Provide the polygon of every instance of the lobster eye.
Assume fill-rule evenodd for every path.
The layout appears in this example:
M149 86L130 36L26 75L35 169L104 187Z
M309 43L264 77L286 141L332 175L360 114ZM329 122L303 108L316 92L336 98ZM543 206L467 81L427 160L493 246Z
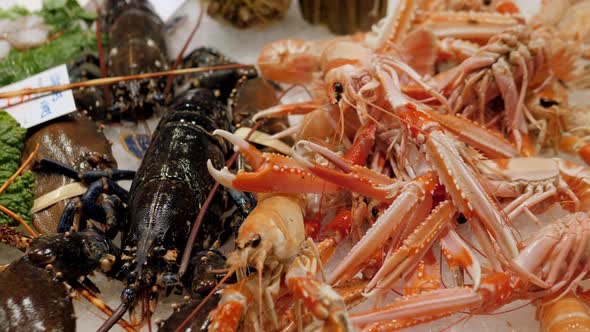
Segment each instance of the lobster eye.
M254 249L255 248L261 243L261 238L259 234L257 234L254 239L252 239L251 245Z
M338 82L336 82L333 84L333 88L335 95L335 99L338 103L339 100L340 102L341 96L344 91L342 84Z
M371 210L371 212L373 216L374 217L376 218L379 214L379 209L377 207L373 207Z
M542 99L544 98L540 99L540 105L545 108L549 108L553 106L557 106L560 104L556 101L548 99Z
M492 1L490 0L483 0L483 4L487 6L491 4Z

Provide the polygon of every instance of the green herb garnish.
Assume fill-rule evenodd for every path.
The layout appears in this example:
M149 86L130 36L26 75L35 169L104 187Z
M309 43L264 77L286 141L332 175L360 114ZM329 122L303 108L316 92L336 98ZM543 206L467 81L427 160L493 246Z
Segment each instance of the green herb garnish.
M0 185L6 182L18 169L20 165L20 158L24 145L24 138L27 131L19 125L14 118L4 111L0 109ZM31 222L31 215L30 211L32 207L34 199L34 178L31 171L26 171L18 177L15 180L4 192L0 194L0 204L4 206L20 216L29 223ZM0 224L8 224L13 225L17 223L14 220L4 213L0 213Z
M22 51L12 49L9 55L0 61L0 87L18 81L47 69L69 61L86 51L96 51L96 33L84 28L97 18L94 13L85 10L74 0L44 0L42 9L37 12L30 12L20 7L14 7L8 10L0 11L0 18L8 18L13 19L25 15L37 15L43 17L45 23L52 27L52 34L61 34L57 38L35 48Z

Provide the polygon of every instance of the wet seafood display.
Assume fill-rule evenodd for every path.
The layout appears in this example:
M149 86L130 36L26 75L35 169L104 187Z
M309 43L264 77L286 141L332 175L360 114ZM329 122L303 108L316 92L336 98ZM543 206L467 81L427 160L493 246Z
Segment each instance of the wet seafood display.
M65 59L73 85L47 87L46 93L73 88L77 111L28 129L19 167L13 161L0 194L24 171L32 169L35 179L32 228L17 214L0 204L0 211L20 222L30 236L11 226L0 224L0 251L10 246L24 252L0 266L0 319L0 331L60 329L64 330L193 331L392 331L404 329L468 330L487 319L499 330L575 331L590 327L588 284L590 269L590 157L588 103L575 95L588 93L588 1L540 0L538 14L523 10L513 1L402 0L390 3L385 17L366 32L323 38L264 38L266 44L240 44L258 58L253 64L216 49L224 43L189 48L192 34L174 62L168 58L170 37L180 27L168 28L148 0L109 0L97 8L96 27L107 52L85 52ZM30 89L0 92L0 99L29 94ZM216 26L210 19L188 14L195 24ZM112 147L123 142L129 155L119 156ZM230 10L213 1L208 4L210 11ZM138 169L125 170L130 158L140 163ZM93 324L75 317L87 314L95 316ZM7 23L30 18L19 15L6 17ZM305 6L318 6L319 1L299 1ZM272 2L252 2L257 5L272 6ZM378 13L386 12L376 0ZM81 308L79 297L89 300Z

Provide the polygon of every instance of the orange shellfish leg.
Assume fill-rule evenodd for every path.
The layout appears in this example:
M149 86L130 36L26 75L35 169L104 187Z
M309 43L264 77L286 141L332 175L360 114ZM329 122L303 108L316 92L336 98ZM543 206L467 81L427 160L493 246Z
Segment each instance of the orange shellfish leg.
M438 123L423 112L413 109L413 104L409 104L401 114L402 119L408 124L409 130L413 137L417 139L425 139L424 145L431 162L435 169L439 180L451 197L454 204L461 213L470 220L482 223L487 231L496 241L501 250L502 254L509 258L517 257L518 253L516 242L510 228L496 203L492 199L480 180L468 166L460 155L456 148L457 143L455 139L444 132ZM493 252L487 252L488 257L492 256Z
M395 301L389 305L378 309L364 312L354 313L349 316L355 326L364 326L362 331L388 331L401 329L432 321L444 317L449 316L459 311L473 309L480 307L483 303L482 297L476 292L467 287L459 288L440 289L424 292L417 295L405 296Z
M459 270L459 267L465 269L473 281L473 288L477 289L479 286L481 278L481 267L478 260L472 251L456 232L450 227L449 227L446 234L440 239L442 253L450 269L457 278ZM457 286L463 286L461 277L460 284Z
M333 254L336 248L337 244L341 242L349 234L351 229L352 219L351 210L343 208L337 214L321 231L320 234L321 241L318 245L318 252L319 252L321 261L325 264Z
M483 152L489 158L512 158L520 155L519 151L508 141L502 135L466 118L459 116L448 114L443 114L435 112L427 112L431 117L438 122L445 128L460 138L461 140Z
M226 187L244 191L257 192L307 193L316 193L333 192L339 190L339 186L322 180L310 173L300 167L298 163L291 158L277 154L269 153L263 153L239 137L226 131L220 130L216 130L213 134L221 136L229 140L235 147L246 159L253 169L253 172L240 171L236 174L232 174L225 166L222 170L215 169L210 161L208 161L208 170L213 178Z
M370 196L379 200L388 200L388 191L380 186L394 185L398 181L364 167L355 165L328 149L315 143L307 141L299 141L294 147L292 153L293 158L310 173L330 183L366 196ZM332 164L335 168L319 165L308 158L308 154L317 154L323 157Z
M315 110L321 107L325 104L326 100L313 100L309 101L295 103L277 105L261 111L255 114L251 120L256 121L259 119L264 118L281 117L291 115L304 115L310 113Z
M229 298L223 299L225 302L219 304L218 307L211 312L211 322L209 326L209 331L216 332L237 332L242 315L246 306L246 298L242 295L232 290L233 294L230 294ZM228 296L225 293L224 296Z
M393 202L384 212L362 238L338 264L329 275L328 280L331 284L352 278L362 267L365 261L393 235L403 230L403 223L423 201L431 197L436 183L433 178L433 173L426 174L428 175L418 177L404 186L401 192Z
M369 122L361 128L356 136L350 149L345 154L344 158L350 161L353 165L364 166L368 157L368 156L372 151L375 143L376 123L374 122Z
M406 278L404 289L404 295L413 295L422 293L428 291L439 289L442 285L439 265L431 248L414 269Z
M350 209L341 209L338 213L321 231L322 237L327 238L325 237L335 238L337 242L338 242L345 238L350 233L352 224L352 215Z
M392 304L380 308L363 312L354 313L350 315L351 321L357 326L364 326L363 331L389 331L409 327L428 322L463 311L480 310L484 312L488 312L514 300L523 285L513 284L511 276L505 273L494 273L482 278L482 286L476 291L469 287L452 288L427 291L417 295L405 296L396 300Z
M590 165L590 144L582 144L583 142L581 138L577 136L569 135L563 135L559 143L559 149L565 152L572 154L578 154L584 161L588 165Z
M521 147L520 152L523 156L527 157L531 156L535 156L536 154L535 150L529 135L526 133L520 132ZM514 142L516 141L515 136L513 132L511 132L510 135L511 140Z
M287 276L286 282L293 293L295 298L302 301L303 305L315 318L325 321L324 325L325 331L352 331L352 329L346 327L351 324L348 321L348 317L345 304L339 294L330 287L307 275L305 276L291 277Z
M367 286L366 292L368 296L381 292L386 291L396 282L415 267L426 254L440 234L451 221L457 211L450 201L447 200L439 204L423 222L406 238L401 246L393 252L391 256L387 258L380 269Z

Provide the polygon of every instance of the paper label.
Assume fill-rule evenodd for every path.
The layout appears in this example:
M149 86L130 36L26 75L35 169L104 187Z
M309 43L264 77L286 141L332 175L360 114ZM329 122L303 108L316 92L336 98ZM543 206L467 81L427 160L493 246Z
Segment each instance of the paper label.
M71 89L50 94L43 94L27 95L5 99L0 99L0 109L6 110L23 128L29 128L77 110ZM45 87L70 83L69 76L66 65L62 65L52 68L10 85L0 88L0 92L12 91L31 88Z
M163 22L167 22L178 9L184 4L186 0L149 0L155 11L157 15L161 18Z

